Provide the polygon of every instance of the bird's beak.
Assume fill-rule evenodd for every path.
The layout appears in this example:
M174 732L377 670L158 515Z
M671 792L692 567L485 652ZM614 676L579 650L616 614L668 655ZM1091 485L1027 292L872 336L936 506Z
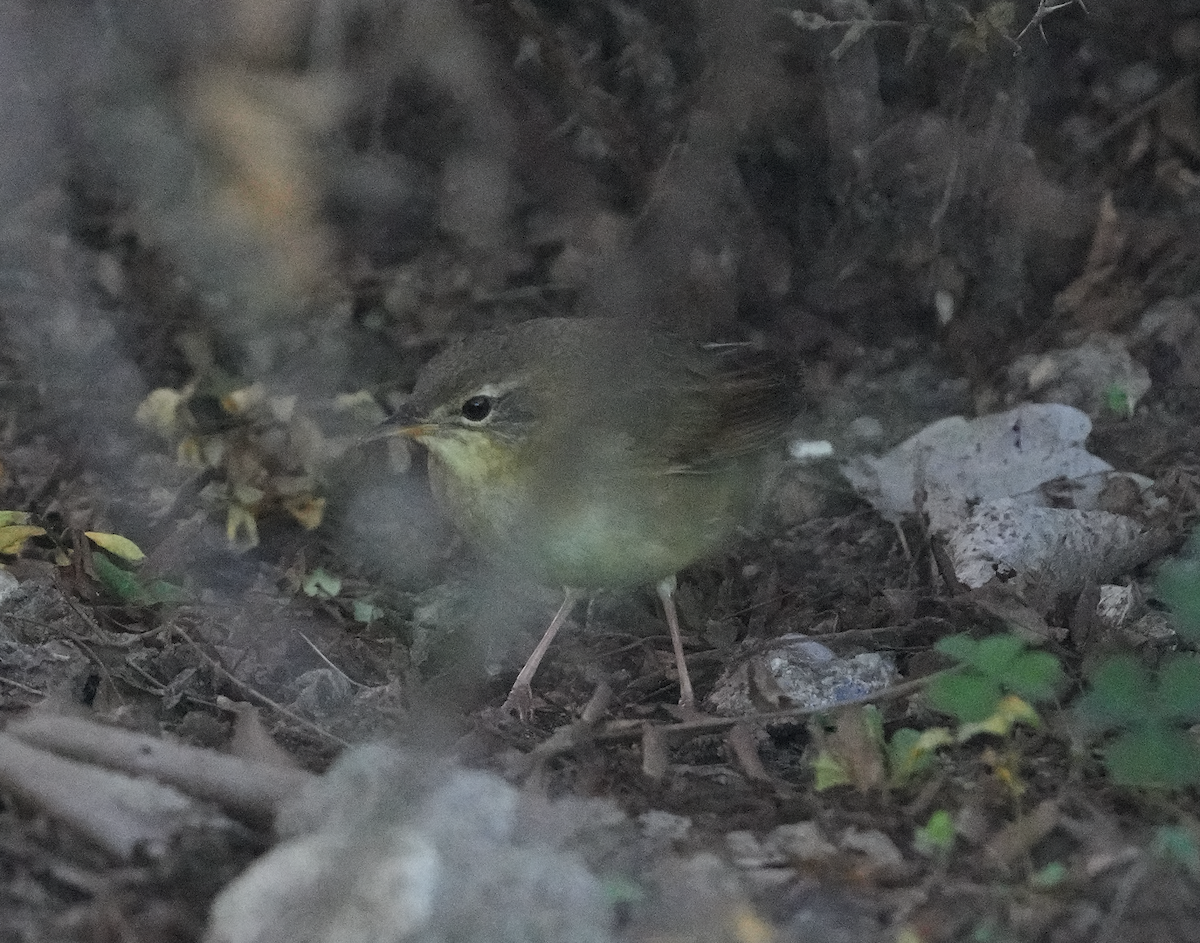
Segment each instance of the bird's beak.
M403 436L418 440L432 433L437 427L420 416L406 404L382 423L365 433L360 439L360 444L397 436Z

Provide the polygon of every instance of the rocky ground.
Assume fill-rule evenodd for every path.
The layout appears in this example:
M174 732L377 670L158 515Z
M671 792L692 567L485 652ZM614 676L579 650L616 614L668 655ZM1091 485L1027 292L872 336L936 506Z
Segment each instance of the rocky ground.
M1191 636L1166 610L1188 608L1155 574L1180 554L1196 520L1200 399L1199 6L1181 1L1103 3L713 2L241 3L202 9L149 0L83 7L0 2L0 202L0 554L0 940L259 940L1002 941L1195 940L1200 927L1195 691L1163 681ZM601 594L576 612L538 674L531 722L496 710L558 600L555 588L513 586L457 539L430 498L420 454L357 439L402 399L423 363L449 340L535 315L632 316L699 339L738 339L768 346L804 379L792 441L830 441L834 458L784 466L756 523L722 556L680 574L679 605L703 719L680 716L671 647L652 593ZM1086 536L1061 537L1072 563L997 564L990 585L973 584L956 540L985 495L920 459L892 506L854 470L946 416L982 416L1041 402L1071 405L1086 438L1046 447L1143 477L1102 491ZM978 719L947 708L935 686L956 658L939 640L1013 633L1048 685L996 682L1012 699ZM1129 771L1081 720L1108 658L1133 655L1142 687L1109 720L1149 749ZM780 666L871 657L891 686L854 682L814 708L790 687ZM1083 509L1081 473L1049 462L1035 489L1051 511ZM157 743L216 750L251 765L234 769L187 751L138 780ZM133 746L72 724L86 719L144 734ZM1133 723L1139 700L1162 711Z

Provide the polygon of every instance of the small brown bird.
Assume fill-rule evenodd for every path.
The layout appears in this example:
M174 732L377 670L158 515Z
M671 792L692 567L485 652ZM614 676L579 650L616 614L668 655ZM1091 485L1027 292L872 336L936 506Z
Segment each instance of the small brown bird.
M769 455L780 442L794 414L795 386L772 358L745 345L703 346L670 334L601 318L543 318L481 333L445 350L425 367L408 402L370 438L400 433L426 447L434 494L459 529L489 557L531 579L565 588L565 600L515 681L503 708L527 718L532 710L531 680L551 641L576 604L589 590L656 584L670 630L684 708L695 707L673 596L677 571L719 549L754 508Z

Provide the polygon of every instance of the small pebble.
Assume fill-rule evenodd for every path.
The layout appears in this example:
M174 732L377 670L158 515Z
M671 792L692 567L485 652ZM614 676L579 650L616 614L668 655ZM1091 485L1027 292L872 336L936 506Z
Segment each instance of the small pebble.
M1174 30L1171 39L1172 50L1177 57L1187 63L1195 63L1200 62L1200 20L1187 20Z
M1136 105L1148 98L1162 87L1163 79L1161 72L1149 63L1142 61L1129 66L1121 71L1117 76L1114 83L1118 104L1128 106Z

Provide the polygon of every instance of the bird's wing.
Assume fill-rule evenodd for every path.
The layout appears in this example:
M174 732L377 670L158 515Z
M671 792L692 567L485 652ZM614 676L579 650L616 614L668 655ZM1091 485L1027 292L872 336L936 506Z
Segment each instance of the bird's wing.
M660 408L665 411L660 428L665 430L660 444L655 447L673 473L704 473L728 461L759 453L778 445L799 408L798 381L775 354L745 345L726 345L720 348L703 348L688 358L685 371L677 372Z

